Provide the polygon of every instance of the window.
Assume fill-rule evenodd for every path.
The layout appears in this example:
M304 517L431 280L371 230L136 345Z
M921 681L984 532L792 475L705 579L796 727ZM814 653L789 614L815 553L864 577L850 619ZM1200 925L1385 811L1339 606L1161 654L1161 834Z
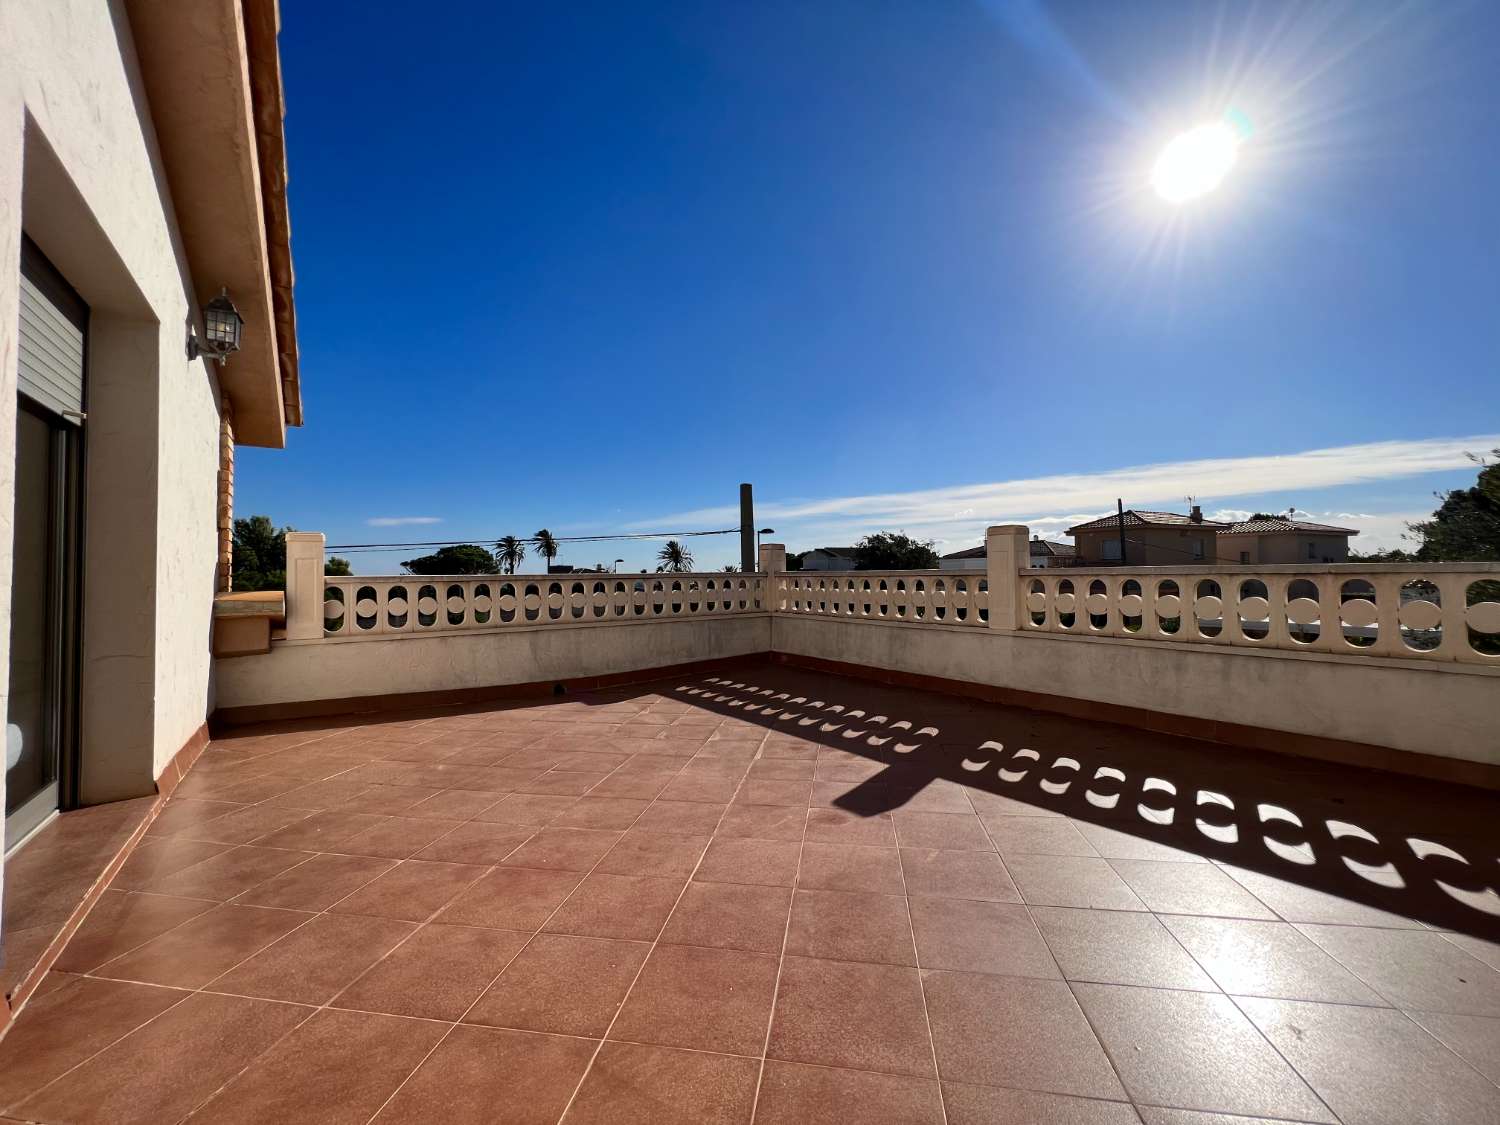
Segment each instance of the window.
M1310 541L1307 545L1307 556L1308 560L1313 561L1317 560L1316 546L1315 542Z
M1193 541L1193 558L1196 560L1203 560L1205 553L1204 541L1200 538Z
M1249 564L1249 552L1243 550L1239 552L1239 562L1242 564Z
M1121 546L1118 539L1106 539L1102 545L1102 559L1109 561L1117 561L1121 560Z

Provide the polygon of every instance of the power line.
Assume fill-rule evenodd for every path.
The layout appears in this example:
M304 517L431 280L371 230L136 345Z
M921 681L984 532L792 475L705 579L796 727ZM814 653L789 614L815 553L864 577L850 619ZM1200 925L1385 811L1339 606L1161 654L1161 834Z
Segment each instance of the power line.
M652 539L667 539L739 534L740 527L725 529L651 533L626 533L590 536L554 536L554 541L560 543ZM475 539L449 541L416 541L412 542L331 544L324 549L352 552L396 550L412 548L436 548L476 544ZM518 539L522 543L535 545L539 541L535 536ZM502 537L497 536L492 538L480 537L479 542L498 542Z

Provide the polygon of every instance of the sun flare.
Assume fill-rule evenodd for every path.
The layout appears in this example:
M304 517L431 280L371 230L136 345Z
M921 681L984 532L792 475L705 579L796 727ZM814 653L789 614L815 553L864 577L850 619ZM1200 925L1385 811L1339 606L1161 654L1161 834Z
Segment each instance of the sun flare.
M1162 199L1174 204L1184 203L1205 195L1218 187L1237 161L1241 136L1229 122L1218 122L1199 126L1175 137L1164 149L1156 162L1151 175L1151 184Z

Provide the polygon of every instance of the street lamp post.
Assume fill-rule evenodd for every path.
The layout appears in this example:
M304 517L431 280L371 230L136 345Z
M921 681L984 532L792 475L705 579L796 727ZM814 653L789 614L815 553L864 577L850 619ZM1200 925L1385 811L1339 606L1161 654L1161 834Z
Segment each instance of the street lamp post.
M762 528L757 530L756 535L756 566L759 570L760 562L760 539L761 535L768 535L776 533L774 528Z

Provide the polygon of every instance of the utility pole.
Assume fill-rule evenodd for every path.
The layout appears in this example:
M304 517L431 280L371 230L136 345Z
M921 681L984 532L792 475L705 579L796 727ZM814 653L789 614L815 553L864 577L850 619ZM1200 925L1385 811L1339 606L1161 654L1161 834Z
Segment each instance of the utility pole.
M755 525L753 507L752 484L743 482L740 486L740 527L741 549L741 573L751 573L757 570L758 564L756 553Z
M1126 550L1126 541L1123 504L1121 498L1117 498L1117 510L1118 530L1121 565L1128 565Z

